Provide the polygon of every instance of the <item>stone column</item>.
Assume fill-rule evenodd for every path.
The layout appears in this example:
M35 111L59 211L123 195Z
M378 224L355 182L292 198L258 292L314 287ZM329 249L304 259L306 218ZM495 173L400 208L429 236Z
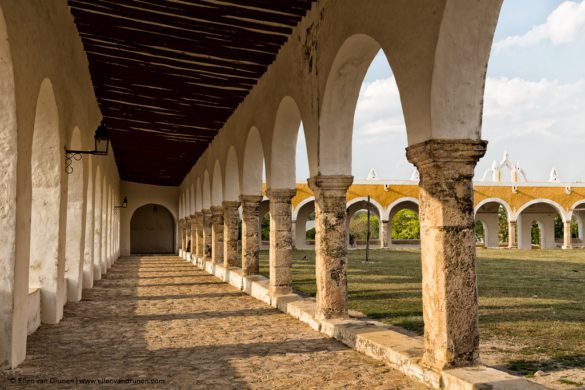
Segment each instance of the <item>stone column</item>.
M179 233L180 241L179 256L184 257L185 249L185 230L184 228L185 222L182 218L179 222Z
M295 248L296 248L296 220L290 220L292 221L291 223L292 241L292 247Z
M485 154L487 143L483 141L465 140L430 140L407 148L407 159L417 167L420 174L420 215L422 279L423 316L425 327L424 337L425 349L422 363L440 370L450 367L467 366L479 363L479 340L474 217L472 180L476 163Z
M562 248L563 249L573 249L572 245L571 228L571 222L570 220L564 222L564 242Z
M515 220L509 220L508 223L508 247L517 249L518 247L518 241L517 237L518 237L517 221Z
M211 261L212 243L212 235L211 237L212 229L212 214L210 209L202 209L203 217L203 257L204 261Z
M223 230L224 236L224 253L223 257L224 261L224 267L228 268L237 266L237 261L238 255L237 251L238 245L238 210L240 203L237 201L225 201L222 203L223 211L224 226Z
M223 238L224 223L223 210L221 206L211 206L212 217L211 215L212 221L212 263L217 264L223 265L224 247L224 236Z
M242 267L244 275L253 275L259 273L259 262L260 232L259 208L262 197L254 195L241 195L240 199L242 207Z
M314 176L309 181L309 185L315 196L315 223L316 235L315 240L316 262L316 282L317 286L316 305L316 315L317 319L344 318L348 317L347 298L347 230L346 193L353 180L352 176L334 175L336 176Z
M269 262L269 291L271 295L282 295L292 293L292 239L293 235L292 230L292 206L291 201L296 193L296 189L270 189L266 192L269 198L270 216L270 239Z
M202 212L195 212L196 234L196 240L195 247L196 245L195 255L197 259L201 262L204 256L204 241L203 234L204 216Z
M380 234L379 232L380 240L380 246L381 248L388 247L388 235L389 221L387 220L382 220L380 226Z
M190 257L192 257L188 260L193 261L197 259L197 224L196 217L193 213L190 218L190 228L191 226L190 234L191 248Z
M190 218L186 218L185 227L185 246L184 259L188 260L190 255L190 252L191 254L193 249L192 246L192 242L190 242L191 228L191 222Z

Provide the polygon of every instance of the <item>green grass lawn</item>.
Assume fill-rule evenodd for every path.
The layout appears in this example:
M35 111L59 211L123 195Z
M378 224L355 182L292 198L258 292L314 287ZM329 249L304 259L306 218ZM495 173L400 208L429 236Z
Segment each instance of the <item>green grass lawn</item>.
M481 352L484 357L492 356L512 370L524 374L529 374L541 369L545 371L564 367L585 368L585 251L537 250L528 251L514 250L478 250L478 283L480 310ZM400 326L422 334L424 325L422 320L420 252L413 250L397 250L377 249L370 252L370 263L364 263L365 250L353 250L349 252L348 282L349 286L349 307L386 323ZM295 251L293 255L293 287L296 291L311 296L315 296L314 251ZM268 251L261 251L261 273L268 277Z

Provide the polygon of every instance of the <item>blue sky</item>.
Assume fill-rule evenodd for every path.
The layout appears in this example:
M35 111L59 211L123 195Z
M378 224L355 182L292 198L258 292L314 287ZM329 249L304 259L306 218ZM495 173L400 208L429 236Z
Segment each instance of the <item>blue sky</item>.
M500 161L504 152L508 151L513 162L519 161L530 181L547 181L552 167L557 168L561 181L585 181L585 0L564 1L554 0L505 0L501 12L490 59L486 84L482 138L489 141L488 152L476 168L476 180L480 179L493 160ZM386 179L409 179L414 168L405 159L406 133L397 88L385 56L381 52L373 61L362 86L354 121L353 156L353 175L357 178L365 178L371 168L376 169L379 177ZM297 179L304 180L308 175L304 137L300 135L297 150Z

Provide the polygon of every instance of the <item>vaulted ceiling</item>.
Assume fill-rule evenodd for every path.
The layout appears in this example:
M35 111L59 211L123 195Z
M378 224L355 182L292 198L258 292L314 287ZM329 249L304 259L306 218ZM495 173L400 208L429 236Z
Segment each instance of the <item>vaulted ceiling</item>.
M108 127L120 175L122 180L161 185L179 185L223 125L274 60L280 48L287 40L293 29L310 8L312 0L68 0L89 61L90 72L100 108Z

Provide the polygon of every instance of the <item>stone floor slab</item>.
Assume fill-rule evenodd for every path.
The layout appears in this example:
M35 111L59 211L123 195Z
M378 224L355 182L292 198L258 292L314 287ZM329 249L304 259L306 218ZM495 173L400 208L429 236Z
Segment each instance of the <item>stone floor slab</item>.
M222 389L420 389L425 388L397 371L311 329L305 324L247 295L177 257L129 257L120 259L105 277L90 290L84 290L83 301L66 305L64 321L57 325L42 325L29 339L26 361L17 369L0 373L0 388L101 388ZM124 380L151 382L138 385ZM103 382L86 385L82 380Z

